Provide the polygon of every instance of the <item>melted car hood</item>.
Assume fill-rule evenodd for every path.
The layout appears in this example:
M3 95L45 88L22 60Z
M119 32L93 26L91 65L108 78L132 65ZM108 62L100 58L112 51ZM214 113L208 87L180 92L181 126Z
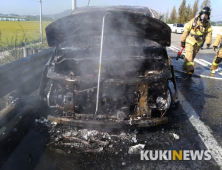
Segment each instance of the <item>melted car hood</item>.
M110 14L106 16L105 23L104 35L123 35L135 37L152 40L164 46L170 46L171 40L171 31L169 26L163 22L155 18L153 11L146 7L131 7L122 6L118 7L90 7L78 8L73 11L71 15L62 18L57 20L46 27L46 34L49 47L53 47L66 41L72 40L76 40L83 36L93 36L91 35L100 36L102 29L102 23L103 17L108 11Z

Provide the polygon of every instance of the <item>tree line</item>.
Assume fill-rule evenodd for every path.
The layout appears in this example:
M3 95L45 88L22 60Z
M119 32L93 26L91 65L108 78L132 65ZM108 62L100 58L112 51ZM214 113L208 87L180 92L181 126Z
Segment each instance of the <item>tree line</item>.
M169 8L166 13L158 13L159 17L162 16L161 22L162 21L168 23L166 24L181 23L186 23L193 18L198 14L200 10L206 6L207 6L211 8L211 4L210 0L204 0L199 7L199 0L195 0L193 5L189 4L187 6L186 1L187 0L182 0L182 2L177 12L176 6L174 6L171 12L169 12Z
M29 19L29 21L40 21L40 20L39 16L26 16L26 19ZM53 21L55 20L51 18L46 16L42 16L42 21Z

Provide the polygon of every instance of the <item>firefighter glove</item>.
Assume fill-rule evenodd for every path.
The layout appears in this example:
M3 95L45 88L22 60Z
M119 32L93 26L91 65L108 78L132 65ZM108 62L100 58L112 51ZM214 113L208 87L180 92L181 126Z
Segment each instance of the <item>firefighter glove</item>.
M207 49L211 48L210 47L210 44L207 44Z
M213 46L213 50L216 51L217 47L218 46Z
M185 48L185 42L181 42L181 47Z

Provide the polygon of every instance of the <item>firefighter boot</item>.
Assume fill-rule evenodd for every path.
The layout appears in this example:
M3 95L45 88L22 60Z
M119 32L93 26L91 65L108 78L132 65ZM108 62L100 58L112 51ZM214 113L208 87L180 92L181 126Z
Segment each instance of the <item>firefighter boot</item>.
M215 70L212 70L211 68L211 74L215 74Z
M188 78L191 79L192 77L193 71L189 71L191 72L188 72Z
M222 60L222 47L218 52L213 61L211 67L211 73L214 74L215 74L215 70L217 69L219 65Z

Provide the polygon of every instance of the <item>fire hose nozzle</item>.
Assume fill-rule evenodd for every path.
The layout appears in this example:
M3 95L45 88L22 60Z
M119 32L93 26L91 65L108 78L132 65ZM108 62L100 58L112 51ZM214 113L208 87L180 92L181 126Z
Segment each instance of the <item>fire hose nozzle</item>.
M184 59L185 57L185 55L181 54L183 55L177 55L176 60L180 59L178 58Z
M185 57L183 53L182 55L182 52L184 48L185 47L181 47L180 51L178 51L176 59L177 61L179 58L184 59Z

